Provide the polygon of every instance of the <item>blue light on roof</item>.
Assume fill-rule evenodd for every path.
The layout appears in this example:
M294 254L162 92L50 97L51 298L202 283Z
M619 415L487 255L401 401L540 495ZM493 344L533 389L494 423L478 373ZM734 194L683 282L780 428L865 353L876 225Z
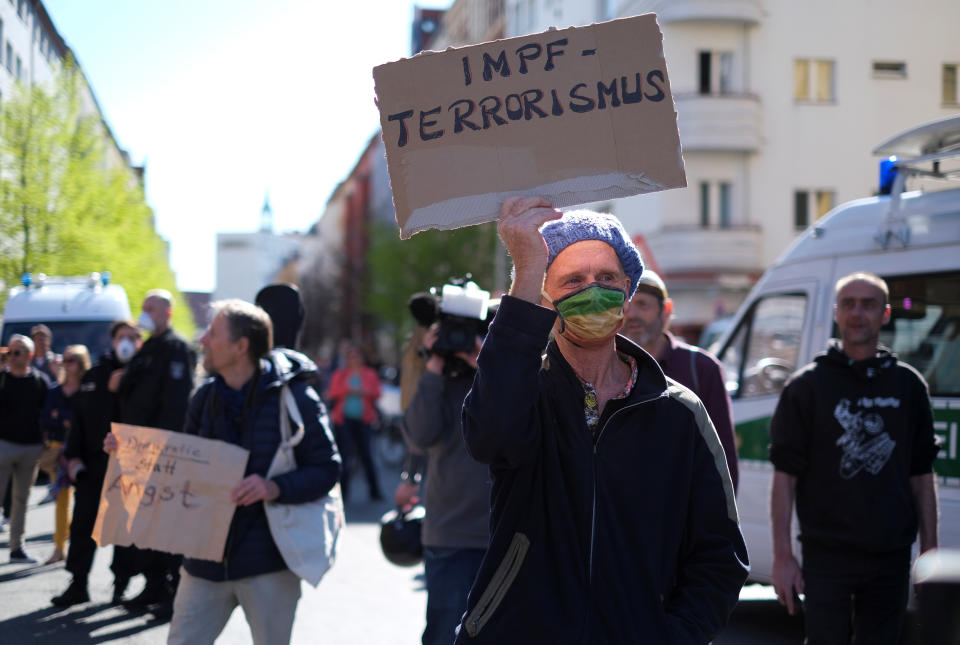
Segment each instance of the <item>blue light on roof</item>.
M893 185L898 173L896 166L898 159L895 155L881 160L879 168L879 195L887 195L891 194Z

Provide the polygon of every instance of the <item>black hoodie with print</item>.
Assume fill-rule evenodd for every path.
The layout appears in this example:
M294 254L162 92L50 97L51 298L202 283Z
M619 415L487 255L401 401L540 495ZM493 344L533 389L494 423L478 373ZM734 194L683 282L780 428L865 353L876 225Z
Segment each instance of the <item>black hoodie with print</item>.
M916 537L918 523L909 477L929 473L938 450L927 385L918 372L881 346L875 356L858 362L847 357L836 340L831 341L828 350L792 376L781 396L771 423L770 459L777 470L797 476L796 503L802 542L827 548L883 553L910 546Z

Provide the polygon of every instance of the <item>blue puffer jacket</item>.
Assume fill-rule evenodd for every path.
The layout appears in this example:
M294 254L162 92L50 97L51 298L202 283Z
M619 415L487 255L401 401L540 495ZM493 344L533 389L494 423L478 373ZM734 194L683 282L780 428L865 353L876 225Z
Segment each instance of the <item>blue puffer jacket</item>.
M272 478L281 490L277 502L287 504L305 503L326 495L339 478L340 458L330 431L326 410L309 381L316 373L316 366L302 354L285 349L272 351L268 359L261 360L259 371L249 384L241 416L231 420L221 393L224 386L221 376L211 378L199 388L190 401L184 432L207 438L224 440L247 449L250 453L245 475L266 475L280 441L279 420L280 391L283 385L289 383L305 425L306 436L294 450L298 469ZM284 570L287 566L272 538L262 502L237 507L229 530L223 563L186 558L183 566L191 575L213 581L232 580Z

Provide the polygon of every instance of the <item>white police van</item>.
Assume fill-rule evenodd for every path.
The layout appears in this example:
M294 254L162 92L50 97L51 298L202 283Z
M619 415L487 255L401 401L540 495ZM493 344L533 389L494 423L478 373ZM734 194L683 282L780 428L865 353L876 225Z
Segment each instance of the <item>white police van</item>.
M860 269L882 276L890 287L892 315L890 324L882 329L880 341L922 374L929 384L937 432L943 443L935 468L939 484L941 546L960 546L960 320L960 115L929 123L891 138L873 151L881 156L900 155L882 164L881 194L885 183L890 193L849 202L834 209L802 234L762 276L738 311L733 322L719 342L717 354L723 364L734 411L740 470L738 505L751 562L751 581L769 583L772 575L772 543L769 508L772 467L767 458L769 424L786 378L826 348L828 339L835 335L833 320L834 285L838 278ZM906 191L907 182L922 182L925 190ZM944 190L926 190L946 185Z
M131 313L126 293L122 286L110 283L110 273L94 273L81 277L48 277L42 274L24 274L21 285L11 289L4 309L0 337L0 344L6 347L12 334L28 335L33 326L42 323L49 327L53 335L52 350L60 354L68 345L79 344L86 345L94 361L110 347L109 327L115 320L130 319Z

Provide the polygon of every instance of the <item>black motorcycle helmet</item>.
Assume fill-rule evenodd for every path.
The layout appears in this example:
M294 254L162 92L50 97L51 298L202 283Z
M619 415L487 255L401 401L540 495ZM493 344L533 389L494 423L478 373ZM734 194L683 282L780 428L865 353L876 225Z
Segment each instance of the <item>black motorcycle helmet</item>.
M421 529L425 511L424 507L419 504L404 512L400 509L391 510L383 515L380 521L380 544L385 557L392 563L399 566L414 566L422 562L423 550L421 538Z

